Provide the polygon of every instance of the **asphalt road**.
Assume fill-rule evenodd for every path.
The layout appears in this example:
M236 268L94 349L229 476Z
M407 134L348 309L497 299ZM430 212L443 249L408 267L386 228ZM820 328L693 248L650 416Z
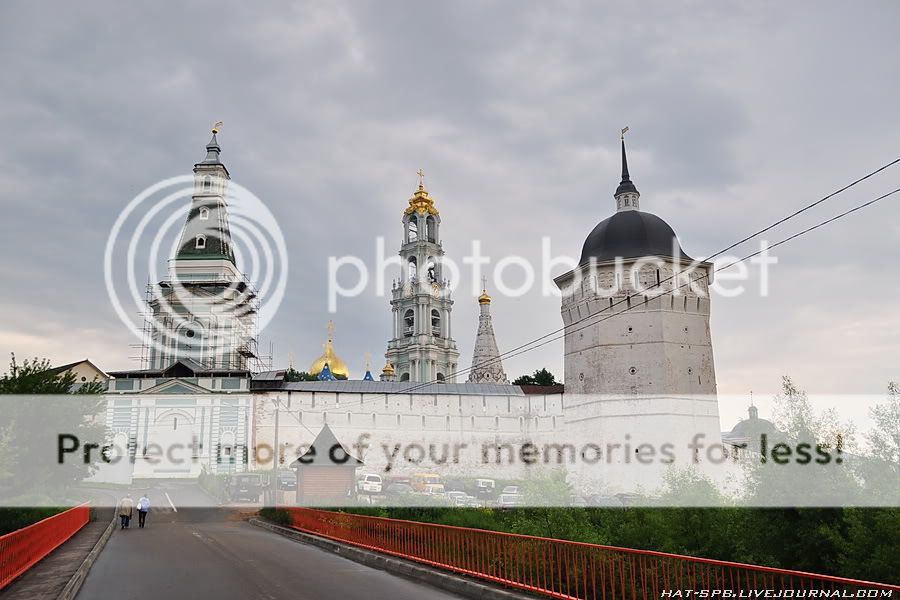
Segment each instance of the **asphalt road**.
M150 499L155 501L143 530L137 528L137 518L133 519L131 529L123 530L117 528L87 577L78 599L129 599L167 600L213 598L217 600L245 599L322 599L339 598L343 600L412 599L450 599L459 597L351 561L314 547L292 541L246 523L240 513L228 509L206 508L178 508L181 503L192 504L202 492L197 488L177 483L162 483L150 492Z

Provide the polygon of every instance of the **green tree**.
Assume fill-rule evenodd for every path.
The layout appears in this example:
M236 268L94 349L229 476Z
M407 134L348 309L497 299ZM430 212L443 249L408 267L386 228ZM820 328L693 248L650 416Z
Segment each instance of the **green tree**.
M0 377L0 478L0 488L7 499L18 497L33 498L34 504L42 503L57 491L81 480L92 473L95 467L80 460L65 461L62 465L56 464L58 436L64 434L76 436L80 440L103 441L103 426L97 422L97 417L106 404L100 393L103 389L99 382L91 382L78 386L74 374L54 372L48 360L35 358L18 364L13 354L8 371ZM37 468L23 468L34 464Z
M558 385L553 374L545 368L539 370L535 370L534 375L524 375L519 377L513 381L513 385L532 385L547 386Z
M315 376L305 371L298 371L291 367L285 372L284 381L287 382L315 381L319 379Z
M882 461L893 469L895 474L900 475L900 385L892 381L888 385L888 397L886 403L876 405L869 411L875 425L867 437L870 445L870 452L874 459Z

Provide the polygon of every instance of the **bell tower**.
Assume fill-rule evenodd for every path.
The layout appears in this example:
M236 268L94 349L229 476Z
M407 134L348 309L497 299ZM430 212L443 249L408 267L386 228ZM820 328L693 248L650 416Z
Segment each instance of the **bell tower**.
M459 353L451 336L450 320L452 303L448 281L443 276L441 263L444 252L441 245L439 212L425 187L424 173L421 169L417 172L419 179L418 186L402 216L403 238L400 249L401 275L392 287L393 338L389 341L385 357L395 370L396 380L417 382L438 381L455 382Z
M227 200L230 175L220 157L221 149L217 137L221 121L212 128L212 136L206 147L206 158L194 165L194 178L190 206L177 249L169 262L168 277L154 286L149 304L149 353L146 366L152 369L166 369L179 359L207 369L246 372L257 359L256 317L257 301L255 292L238 268L229 225Z

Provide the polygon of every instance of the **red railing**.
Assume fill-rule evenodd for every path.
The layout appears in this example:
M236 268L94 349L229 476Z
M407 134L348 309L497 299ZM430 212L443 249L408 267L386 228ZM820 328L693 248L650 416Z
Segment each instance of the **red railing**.
M19 576L67 540L90 521L90 506L86 503L52 516L26 527L9 533L0 537L0 589L4 588Z
M685 597L684 590L729 590L734 592L783 589L836 591L881 590L875 597L890 598L899 586L737 563L663 553L472 529L358 515L305 508L288 508L295 528L309 533L511 587L560 599L652 599Z

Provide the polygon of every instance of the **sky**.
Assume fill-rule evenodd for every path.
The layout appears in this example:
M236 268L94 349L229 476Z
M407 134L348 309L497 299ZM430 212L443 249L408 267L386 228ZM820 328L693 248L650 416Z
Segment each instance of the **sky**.
M234 180L261 198L282 228L288 260L284 298L260 336L263 348L274 348L274 365L304 368L321 353L328 319L336 321L335 349L359 378L368 352L379 370L392 322L387 298L376 296L374 286L328 310L328 259L353 254L371 266L377 237L384 237L388 255L400 248L401 218L421 167L441 215L446 255L459 260L477 239L493 263L512 254L537 262L546 236L554 254L578 257L586 234L615 210L612 196L619 179L619 130L628 125L629 164L644 209L672 224L687 254L704 257L900 156L896 120L900 65L897 3L771 2L488 2L300 2L259 5L235 2L145 3L94 2L47 4L13 0L0 6L0 250L0 352L48 358L56 364L89 358L105 370L135 368L133 338L112 307L104 282L103 251L117 216L140 191L171 176L186 175L203 156L212 121L222 120L222 157ZM723 428L745 413L750 391L763 407L785 374L813 394L835 394L841 413L864 421L866 403L839 395L884 393L888 381L900 379L900 287L895 264L900 254L900 196L895 196L775 250L766 297L759 293L759 275L751 269L746 294L713 298L711 325ZM538 288L515 299L494 292L493 317L499 349L510 349L562 326L558 298ZM900 185L899 165L764 235L773 242ZM477 291L465 280L456 291L452 325L464 368L469 366L477 324ZM556 342L503 363L511 378L542 367L563 374L562 343ZM760 248L752 243L735 250L741 256Z

